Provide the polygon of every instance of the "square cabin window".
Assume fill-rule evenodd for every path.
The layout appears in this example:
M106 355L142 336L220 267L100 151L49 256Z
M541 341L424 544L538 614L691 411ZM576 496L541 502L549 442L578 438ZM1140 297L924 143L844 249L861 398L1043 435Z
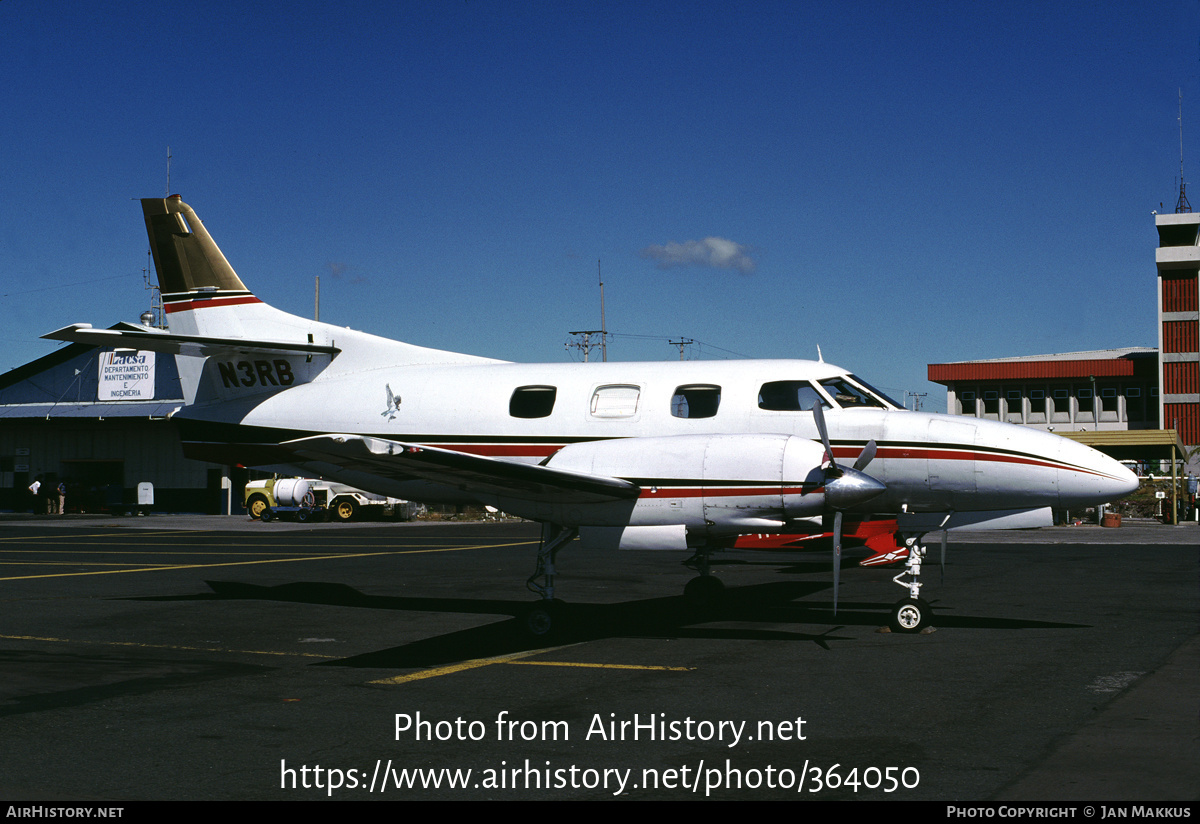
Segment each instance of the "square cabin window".
M515 389L510 399L509 413L511 417L530 419L548 417L553 410L556 398L556 387L550 386L524 386Z
M671 413L674 417L683 418L708 418L716 415L720 403L721 387L713 385L688 385L678 387L675 391L671 403Z
M625 418L632 417L636 414L640 397L640 387L636 385L608 385L596 388L591 401L590 410L593 417L602 418Z

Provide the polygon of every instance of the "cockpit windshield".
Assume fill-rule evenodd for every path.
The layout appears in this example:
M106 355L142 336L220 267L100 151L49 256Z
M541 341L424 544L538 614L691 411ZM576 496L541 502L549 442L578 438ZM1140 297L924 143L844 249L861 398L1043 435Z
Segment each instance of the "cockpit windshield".
M838 405L844 409L865 408L877 408L884 409L889 408L889 404L894 407L899 407L893 401L853 376L848 376L862 386L860 387L843 377L831 378L819 381L820 385L831 395Z

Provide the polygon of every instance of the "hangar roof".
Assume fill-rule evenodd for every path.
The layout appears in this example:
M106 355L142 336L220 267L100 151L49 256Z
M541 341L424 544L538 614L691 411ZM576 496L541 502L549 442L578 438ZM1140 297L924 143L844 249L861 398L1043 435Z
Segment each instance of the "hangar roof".
M184 402L175 356L136 353L151 356L147 368L142 369L135 389L121 391L118 381L105 376L105 367L112 368L113 350L71 343L50 354L0 375L0 419L29 418L81 418L164 417Z

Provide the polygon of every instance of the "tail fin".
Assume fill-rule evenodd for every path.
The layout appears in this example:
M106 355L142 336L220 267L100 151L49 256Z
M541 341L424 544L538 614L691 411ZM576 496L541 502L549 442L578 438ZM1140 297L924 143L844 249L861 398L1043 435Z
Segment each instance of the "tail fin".
M193 314L196 310L247 304L262 303L244 285L191 207L182 201L178 194L165 199L143 199L141 203L163 300L164 311L171 316L172 328L185 333L195 334L229 333L240 334L240 329L221 329L228 323L204 324Z
M120 324L110 329L94 329L88 324L74 324L42 336L49 339L107 347L122 347L207 358L204 368L213 398L267 392L307 382L337 362L336 371L342 373L388 365L498 362L490 359L424 348L289 314L264 303L246 288L190 206L175 195L165 199L145 199L141 202L170 331Z

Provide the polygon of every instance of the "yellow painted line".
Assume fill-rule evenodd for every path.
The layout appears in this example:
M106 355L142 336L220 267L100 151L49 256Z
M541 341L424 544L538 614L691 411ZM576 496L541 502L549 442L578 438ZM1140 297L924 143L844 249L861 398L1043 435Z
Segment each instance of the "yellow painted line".
M292 657L301 657L327 659L334 659L342 656L323 655L312 653L308 653L250 650L240 650L216 647L206 647L160 644L152 644L136 642L75 640L49 637L10 635L0 635L0 639L79 644L173 650L247 654Z
M37 567L46 566L72 566L74 567L85 566L91 567L96 566L119 566L128 567L132 562L112 562L52 561L30 560L18 560L6 561L0 560L0 566L8 565L17 566L33 566ZM177 565L178 566L187 566L182 564ZM170 565L164 565L164 568Z
M692 671L696 669L695 667L680 667L645 665L610 664L568 662L536 661L514 660L503 663L516 665L564 667L596 668L609 669L640 670L681 672Z
M135 536L142 537L156 537L166 535L180 535L195 534L176 530L158 532L139 532L130 534L110 532L80 535L65 535L48 542L56 542L69 541L80 538L101 538L120 539ZM0 541L16 541L29 540L29 536L6 536L0 537Z
M348 553L332 555L321 555L220 563L160 565L127 569L78 572L4 577L0 577L0 581L21 580L44 578L112 574L169 570L177 570L193 568L200 569L233 566L318 560L343 559L395 555L419 554L493 548L509 546L505 544L482 545L414 550L361 553Z
M283 555L292 556L305 555L306 553L298 551L284 552L224 552L217 550L180 551L175 549L165 552L161 550L131 550L127 549L113 550L72 550L68 549L58 550L31 549L27 550L0 549L0 555L7 557L18 554L95 555L165 555L247 555L260 556ZM328 551L307 553L313 555L326 555Z
M368 682L372 684L394 685L437 677L500 663L509 663L522 658L545 653L548 649L537 649L488 658L476 659L405 675ZM567 647L559 647L553 649L562 649Z
M536 541L492 544L465 546L450 546L411 544L345 544L335 548L372 548L393 551L397 554L409 554L413 553L530 546L539 543ZM262 545L251 543L211 543L207 544L191 544L186 547L173 547L167 550L159 549L136 549L124 547L113 551L118 553L141 554L202 554L198 549L194 550L190 547L232 548L237 547L258 547ZM2 549L5 554L52 552L71 553L76 549L47 550L41 549ZM83 543L72 540L71 547L109 547L115 544L108 542L95 542ZM274 552L264 549L249 554L263 555L276 554L297 554L303 550L298 547L289 552ZM59 546L62 542L57 541L26 541L25 543L36 546ZM403 550L393 549L398 547L407 547Z
M115 574L196 568L196 569L272 563L282 563L298 561L360 557L389 554L390 553L358 553L358 554L272 559L252 561L239 561L223 563L199 564L142 567L130 569L110 570L4 577L0 577L0 581L22 580L44 578Z

